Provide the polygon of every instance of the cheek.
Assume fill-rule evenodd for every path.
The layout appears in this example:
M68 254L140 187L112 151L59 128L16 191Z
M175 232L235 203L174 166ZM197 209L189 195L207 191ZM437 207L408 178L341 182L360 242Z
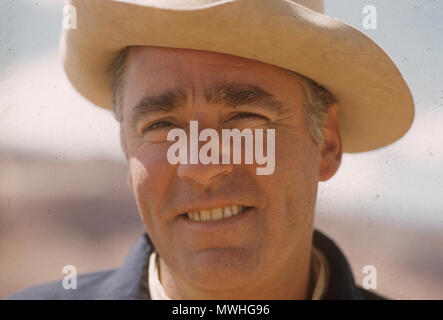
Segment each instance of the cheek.
M245 165L249 173L263 190L265 190L273 207L279 205L287 206L290 203L294 203L296 198L298 203L305 202L312 202L313 194L316 194L316 187L318 180L318 172L319 162L317 146L310 138L309 134L304 132L297 132L294 130L276 129L274 148L268 149L267 138L264 139L263 150L267 157L267 164L257 165ZM257 168L264 168L271 162L268 151L274 151L274 172L268 175L257 175Z
M157 210L161 205L160 201L163 199L167 191L169 182L174 172L173 166L168 163L166 155L167 147L165 144L159 144L155 145L151 145L141 146L136 154L130 157L129 162L132 185L140 212L145 217L153 210Z
M310 185L305 185L309 181L316 181L318 178L318 169L319 163L317 147L307 134L295 133L284 133L277 137L276 138L276 171L278 175L286 176L287 178L282 180L293 186L305 189L309 189ZM299 185L303 181L304 185Z
M300 223L300 219L305 219L310 217L314 208L317 189L318 173L318 157L316 145L307 136L294 133L282 133L276 135L275 148L275 170L273 174L266 179L267 193L272 200L273 211L280 212L275 218L279 221L282 219L286 221L291 228L296 224Z

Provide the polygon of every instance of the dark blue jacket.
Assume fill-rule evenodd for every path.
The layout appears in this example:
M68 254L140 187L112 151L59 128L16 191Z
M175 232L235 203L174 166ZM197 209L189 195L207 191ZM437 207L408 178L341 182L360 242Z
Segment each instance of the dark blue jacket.
M61 280L28 288L12 295L7 299L107 299L150 299L147 283L149 258L154 246L145 232L137 241L127 256L125 261L121 268L80 275L77 280L77 289L64 289ZM314 231L313 241L315 246L323 253L328 261L330 269L330 277L327 292L323 299L378 299L382 297L356 286L350 267L345 257L335 243L319 231Z

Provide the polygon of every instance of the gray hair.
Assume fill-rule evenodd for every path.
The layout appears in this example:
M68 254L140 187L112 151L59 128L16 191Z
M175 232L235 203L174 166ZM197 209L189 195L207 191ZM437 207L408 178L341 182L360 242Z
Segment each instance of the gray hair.
M323 128L326 123L329 106L337 101L333 94L316 82L300 74L293 71L288 71L298 79L304 92L304 101L303 106L304 118L314 143L319 144L323 141ZM122 98L123 76L125 69L125 62L129 52L130 47L126 47L119 53L110 69L111 77L111 86L114 116L120 123L120 136L123 152L127 157L127 149L124 136L124 129L122 125L123 118L122 107Z

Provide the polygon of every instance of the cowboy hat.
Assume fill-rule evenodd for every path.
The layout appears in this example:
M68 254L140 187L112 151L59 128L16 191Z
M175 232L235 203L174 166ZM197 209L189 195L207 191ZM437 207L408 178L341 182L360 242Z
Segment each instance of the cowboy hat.
M340 125L344 152L360 152L374 149L390 144L404 135L411 126L414 115L414 104L409 88L395 64L379 45L350 25L319 12L322 6L320 1L294 0L70 0L76 11L77 29L65 29L62 38L62 54L65 71L72 84L80 93L94 104L107 109L112 109L109 68L120 51L125 47L136 45L194 49L229 54L270 64L297 72L317 82L334 94L340 105Z

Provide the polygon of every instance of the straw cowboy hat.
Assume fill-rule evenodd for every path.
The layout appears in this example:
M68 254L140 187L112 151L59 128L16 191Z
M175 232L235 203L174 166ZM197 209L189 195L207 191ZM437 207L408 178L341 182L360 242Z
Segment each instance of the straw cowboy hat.
M112 109L109 68L121 49L127 46L140 45L195 49L234 55L267 63L298 72L322 85L335 95L340 105L340 124L344 152L360 152L374 149L390 144L404 135L411 126L414 115L414 104L409 88L395 64L379 45L367 36L348 24L323 14L321 1L315 0L104 0L70 0L70 4L76 8L77 29L65 29L62 38L62 56L65 70L74 87L86 98L96 105L108 109Z

